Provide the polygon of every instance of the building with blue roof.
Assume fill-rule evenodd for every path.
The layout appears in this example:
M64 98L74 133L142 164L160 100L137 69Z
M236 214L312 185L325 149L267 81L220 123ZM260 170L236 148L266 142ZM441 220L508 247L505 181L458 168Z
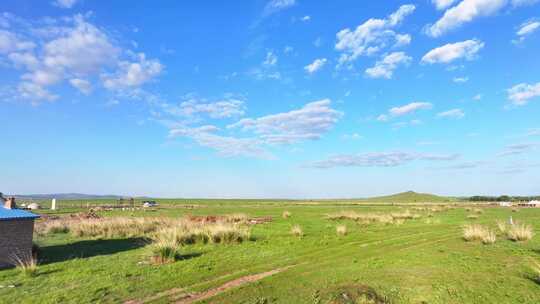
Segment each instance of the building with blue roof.
M15 198L8 198L3 205L0 205L0 268L16 265L18 263L27 261L32 258L33 233L34 227L34 220L40 216L22 209L16 209Z

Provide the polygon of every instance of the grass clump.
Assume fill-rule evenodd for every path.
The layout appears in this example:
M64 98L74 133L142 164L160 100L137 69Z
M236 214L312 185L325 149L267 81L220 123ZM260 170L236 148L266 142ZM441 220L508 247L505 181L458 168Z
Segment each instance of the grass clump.
M298 237L302 237L304 235L301 226L297 225L293 225L295 226L292 226L290 233L294 236Z
M527 241L531 239L532 239L533 235L534 235L532 226L523 224L515 224L510 226L507 231L507 238L513 241Z
M387 224L403 224L405 220L417 219L421 217L421 215L412 213L408 210L405 211L387 214L371 213L358 213L354 211L342 211L335 213L327 215L327 219L334 220L342 220L346 219L355 221L359 223L366 224L376 223Z
M175 241L171 239L161 238L157 238L151 245L152 252L153 254L152 258L155 263L159 264L163 264L173 262L177 260L181 257L180 250L180 245L175 242Z
M336 227L336 232L338 236L343 236L347 235L348 231L347 226L345 225L339 225L337 226Z
M38 264L37 257L31 255L21 254L23 255L16 254L11 257L11 259L16 268L23 274L28 277L34 277L38 275Z
M532 262L533 264L531 268L534 274L532 279L538 284L540 284L540 263L537 262L533 260Z
M283 211L282 216L285 220L286 219L290 218L292 214L290 213L292 212L287 211Z
M465 241L480 241L485 244L491 244L495 243L496 239L495 233L490 230L482 225L475 224L472 224L464 226L463 231L463 237Z

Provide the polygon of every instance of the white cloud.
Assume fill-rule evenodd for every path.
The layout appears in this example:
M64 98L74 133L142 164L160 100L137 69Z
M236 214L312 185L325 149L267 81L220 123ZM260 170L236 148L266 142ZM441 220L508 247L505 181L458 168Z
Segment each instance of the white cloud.
M463 58L468 60L472 60L476 58L478 51L484 47L484 42L474 39L455 43L450 43L436 48L431 50L423 56L422 61L424 63L428 63L432 64L437 63L449 63L458 59Z
M483 97L483 95L481 94L475 94L477 95L473 96L473 100L478 101L480 101Z
M540 128L532 128L531 130L530 128L526 134L526 136L540 136Z
M371 78L382 78L391 79L393 75L394 70L400 65L407 65L411 62L412 58L408 56L403 52L394 52L387 55L381 60L376 62L375 66L365 70L366 75Z
M538 21L529 21L520 25L520 27L516 34L519 38L517 40L513 40L513 43L519 43L523 42L526 38L527 37L537 31L540 27L540 22Z
M394 107L389 110L389 113L393 116L400 116L412 113L422 109L430 109L432 108L432 104L427 102L413 102L400 107Z
M461 109L453 109L447 111L441 112L437 114L437 117L444 118L451 118L460 119L464 117L465 115L464 111Z
M102 31L95 26L87 22L81 15L74 16L74 28L62 28L62 34L57 38L45 44L44 49L45 54L43 60L44 66L51 69L62 69L68 73L72 73L76 75L86 75L99 72L106 65L114 64L121 50L114 45L110 38Z
M92 92L92 88L91 84L88 80L76 78L72 79L70 79L70 83L73 87L77 88L80 92L86 95L88 95Z
M270 115L254 119L250 118L243 119L236 123L228 126L229 129L234 128L240 128L245 131L250 130L259 135L266 143L273 144L290 144L308 140L315 140L320 138L334 126L343 114L339 111L335 110L330 107L331 101L327 99L322 100L309 103L299 109L288 112Z
M106 74L102 74L103 84L107 89L116 90L133 87L138 87L159 75L163 71L163 66L157 59L146 59L145 53L138 53L138 61L133 62L125 61L118 62L118 70L114 75Z
M268 66L273 66L277 64L278 60L277 56L271 51L268 51L265 60L263 61L263 65Z
M38 68L40 64L39 60L31 53L29 52L18 53L14 52L9 54L8 57L13 63L16 67L20 68L24 68L28 70L34 70Z
M37 104L40 100L52 101L57 100L58 96L51 93L48 90L41 86L31 82L21 82L18 86L19 97L21 98L30 100L32 103Z
M445 11L444 15L434 24L425 29L427 34L433 37L438 37L453 29L457 28L466 23L470 22L479 17L488 16L496 13L507 4L507 0L464 0L455 6Z
M243 100L232 98L225 98L221 100L210 102L203 99L189 98L188 100L181 102L179 106L162 105L165 111L173 115L193 118L197 118L197 116L203 114L215 119L228 118L242 116L245 114L245 104Z
M432 0L432 2L438 10L442 10L447 8L456 2L456 0Z
M508 98L513 104L518 105L524 105L528 103L532 99L536 98L540 96L540 82L534 84L520 83L507 90L508 94Z
M393 47L396 48L403 46L409 45L412 39L411 35L407 34L396 34L395 39L396 41Z
M436 154L416 153L396 151L394 152L377 152L358 154L351 154L337 155L321 161L317 161L308 165L308 167L320 168L322 169L338 167L394 167L404 165L416 160L429 161L451 161L459 158L459 154Z
M53 0L53 5L58 6L56 7L64 8L68 9L73 7L79 0L55 0L54 2Z
M311 17L308 15L305 16L300 19L304 22L307 22L311 20Z
M415 9L414 5L403 5L395 12L390 15L385 19L370 19L360 25L354 30L347 28L340 31L336 34L337 40L335 47L336 50L341 51L339 62L339 66L347 65L351 63L361 56L375 54L388 46L392 43L397 45L402 44L408 39L405 36L398 34L392 29L401 23L405 17L413 13Z
M464 83L468 81L469 79L469 78L465 76L463 77L455 77L453 78L453 82L458 83Z
M206 125L194 128L184 127L180 127L172 128L169 132L169 137L188 137L192 139L201 146L216 150L221 155L225 157L251 157L265 159L274 159L275 157L261 147L262 142L258 139L254 138L237 138L228 136L224 136L213 134L220 129L212 125Z
M29 50L36 47L35 43L28 41L9 31L0 29L0 54L7 54L12 52Z
M270 0L265 7L263 15L269 15L291 7L295 5L297 1L293 0Z
M305 66L304 68L307 73L312 74L318 71L319 70L326 64L327 60L326 58L318 58L320 59L316 59L310 64Z

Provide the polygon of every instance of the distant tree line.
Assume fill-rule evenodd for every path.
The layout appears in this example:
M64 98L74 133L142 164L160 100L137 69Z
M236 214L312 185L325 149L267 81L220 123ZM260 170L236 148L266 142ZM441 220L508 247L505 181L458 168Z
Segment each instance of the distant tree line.
M471 201L499 201L497 202L504 201L523 201L540 200L540 196L514 196L502 195L500 196L475 196L469 197L470 202Z

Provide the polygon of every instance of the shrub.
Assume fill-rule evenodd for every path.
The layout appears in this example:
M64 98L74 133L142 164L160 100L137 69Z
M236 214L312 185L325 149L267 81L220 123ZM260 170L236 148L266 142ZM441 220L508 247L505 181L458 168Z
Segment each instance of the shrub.
M515 241L526 241L532 239L533 235L534 235L532 227L530 225L520 224L514 224L509 227L507 231L507 236L510 240Z
M295 226L292 226L290 233L293 235L297 237L301 237L303 236L303 232L302 228L298 225L293 225Z
M478 216L476 215L469 215L468 214L467 219L478 219Z
M284 219L287 219L292 216L291 212L287 211L283 211L282 216Z
M347 227L346 225L340 225L336 226L336 233L341 236L347 235L348 232Z

